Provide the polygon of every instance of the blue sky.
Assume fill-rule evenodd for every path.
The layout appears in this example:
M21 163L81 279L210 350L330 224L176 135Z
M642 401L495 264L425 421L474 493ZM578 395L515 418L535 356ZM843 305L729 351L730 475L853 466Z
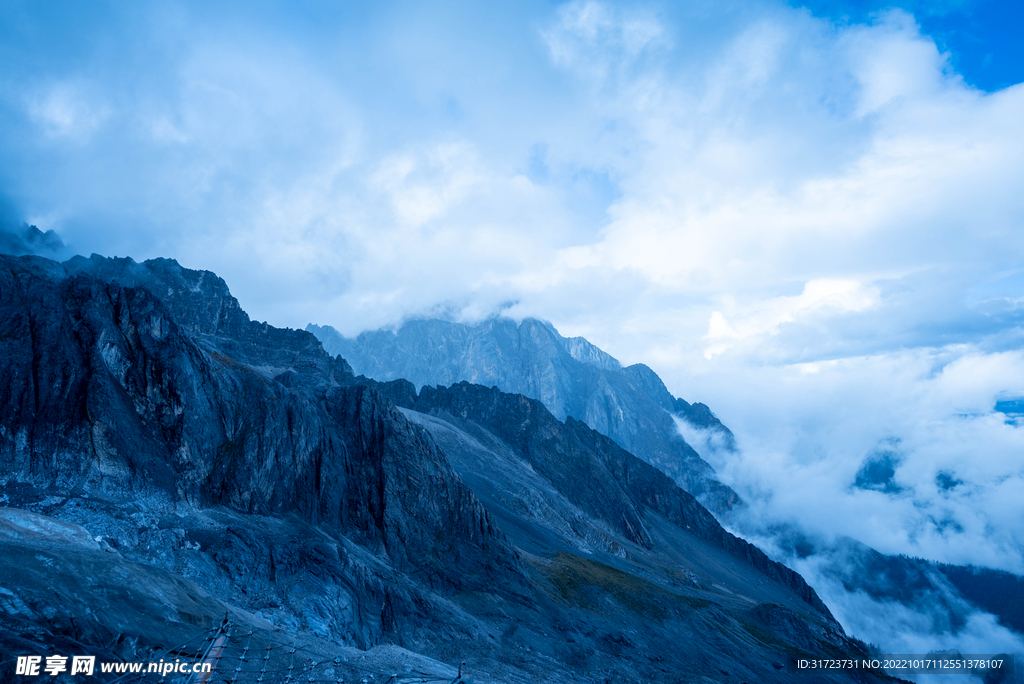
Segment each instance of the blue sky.
M997 0L939 0L930 2L885 3L871 2L814 2L802 4L817 16L826 17L837 22L863 22L871 20L872 15L893 7L899 7L914 14L924 34L932 38L940 49L950 54L950 66L972 86L991 92L1024 81L1024 46L1020 39L1024 26L1024 4Z
M1015 183L1010 136L1022 72L1020 3L947 1L896 6L874 3L558 3L220 4L7 3L0 26L0 187L13 214L59 232L79 251L147 257L167 254L223 274L254 316L286 325L331 321L348 334L442 307L478 316L515 301L514 315L538 315L597 336L628 358L640 358L645 342L618 342L595 314L618 302L620 324L646 310L658 320L671 308L693 324L660 331L666 337L709 338L699 351L733 349L752 336L761 350L786 362L985 338L989 345L1016 344L1019 249L996 233L1013 230L1021 208L1008 197ZM817 337L800 321L760 320L772 306L784 320L790 306L836 313ZM921 165L890 187L904 202L864 184ZM843 204L872 214L848 222L822 211ZM957 168L979 188L966 188L955 173L927 175L929 165ZM945 183L952 185L945 203L925 196ZM969 234L985 224L991 241Z

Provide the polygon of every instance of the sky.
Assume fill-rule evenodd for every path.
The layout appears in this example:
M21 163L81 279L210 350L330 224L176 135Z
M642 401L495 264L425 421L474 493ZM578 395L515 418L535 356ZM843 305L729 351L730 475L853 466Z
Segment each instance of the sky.
M583 335L624 362L650 364L677 396L707 403L737 435L741 452L728 456L705 444L704 454L767 520L800 520L816 534L853 537L882 551L1024 572L1024 424L995 406L1024 396L1024 191L1024 3L987 0L876 2L431 2L79 3L11 1L0 6L0 217L56 231L73 251L143 259L161 256L222 275L249 314L278 326L332 325L346 335L435 314L471 321L499 313L550 320L563 335ZM894 471L887 484L854 486L864 466L885 456Z

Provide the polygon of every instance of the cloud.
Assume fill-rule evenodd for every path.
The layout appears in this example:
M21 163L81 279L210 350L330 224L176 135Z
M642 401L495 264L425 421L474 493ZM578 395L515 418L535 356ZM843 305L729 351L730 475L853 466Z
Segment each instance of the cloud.
M962 654L1024 654L1024 638L999 623L993 615L977 610L962 600L949 596L928 595L909 605L900 602L876 599L864 591L850 592L836 578L830 578L828 571L822 572L816 567L823 559L815 558L797 564L798 570L809 578L847 632L883 648L887 654L925 654L939 652L954 652ZM970 683L978 681L974 676L943 675L943 681Z
M454 5L390 16L326 13L316 27L304 24L281 7L267 5L224 31L230 16L185 3L170 10L147 6L132 14L114 12L98 30L148 68L136 69L79 43L24 81L37 136L2 147L12 169L3 178L31 220L46 220L84 250L145 256L171 254L224 275L256 317L299 327L313 317L353 333L443 304L478 312L514 300L521 315L540 315L568 330L606 329L599 341L627 359L662 359L682 369L724 354L806 360L903 346L917 325L934 324L935 306L955 307L991 270L993 253L1011 265L1023 246L1013 227L1023 213L1012 181L1024 157L1015 128L1024 100L1019 87L985 95L965 85L908 13L892 10L865 24L838 25L770 2L734 12L575 1L561 6L496 10L494 19L469 12L456 24L440 20ZM594 325L580 296L615 317ZM951 268L958 288L940 300L926 293L950 279ZM857 282L814 305L815 288ZM643 329L647 339L686 338L656 349L630 332ZM26 133L15 111L6 111L11 137ZM947 316L951 330L959 327L976 310ZM44 168L57 170L48 188L41 184ZM28 89L29 81L55 84L48 90Z
M469 320L498 310L550 319L566 334L586 336L621 360L651 364L684 398L708 402L761 459L810 491L829 492L856 517L877 504L905 525L887 534L879 525L837 527L880 546L1017 567L1013 524L970 553L955 553L952 538L927 521L955 516L967 536L995 521L998 512L967 492L1003 497L1000 482L1016 482L1006 457L1018 434L991 413L995 395L1018 392L1012 350L1021 342L1022 175L1024 86L984 94L967 85L909 13L893 9L862 23L837 24L773 2L737 10L574 2L555 8L530 5L483 15L442 3L432 11L324 15L311 24L273 3L239 17L190 4L78 18L133 59L68 39L43 62L33 61L25 37L6 24L15 59L2 105L4 182L30 222L58 230L81 251L169 257L222 274L254 317L282 325L330 323L349 335L443 308ZM848 490L868 453L892 436L908 451L894 477L906 495L890 501L874 491ZM785 480L757 465L735 483L772 494L777 516L818 515L818 510L779 490ZM947 492L931 491L940 466L966 483ZM969 464L967 434L987 457Z
M840 280L819 279L808 281L800 295L788 297L784 296L756 303L737 313L734 324L729 323L721 311L714 311L709 320L706 338L710 345L704 351L705 358L710 359L734 346L736 342L753 336L777 334L782 325L822 314L826 315L863 311L875 305L878 300L878 288L867 288L855 280Z
M740 367L716 373L700 395L735 432L740 451L729 453L697 447L717 467L723 479L751 501L752 531L773 524L795 525L824 539L848 536L886 553L911 555L954 564L976 564L1024 574L1024 506L1010 494L1024 485L1024 468L1019 455L1024 447L1024 433L993 408L1000 395L1024 388L1024 356L1019 352L984 353L968 347L938 350L918 350L815 364L811 373L805 364L755 369ZM886 453L893 471L886 487L857 486L859 480Z
M51 85L29 96L27 103L29 117L40 127L47 138L58 139L66 139L80 143L86 142L111 115L109 107L86 92L88 88L79 83L61 82Z
M371 179L371 187L386 195L400 222L409 227L419 227L447 213L483 180L474 167L478 164L473 151L462 143L440 144L429 150L422 150L418 156L406 155L396 156L383 161Z
M907 11L889 10L865 22L840 25L782 5L763 2L744 9L649 8L628 3L577 2L446 21L444 12L323 16L314 26L272 4L251 13L230 32L221 30L238 17L188 5L104 16L102 35L137 58L129 61L79 42L44 63L30 61L23 37L5 105L6 185L41 227L62 229L85 251L171 257L222 273L254 316L299 328L312 319L354 333L444 305L477 317L514 301L510 313L546 317L568 334L585 334L623 360L651 362L678 393L722 407L727 424L758 440L777 439L778 458L804 458L810 442L825 455L836 449L850 480L878 441L896 435L910 452L896 477L909 477L920 449L941 460L940 446L923 442L928 421L983 440L1014 434L990 413L993 396L1010 391L1020 326L1021 198L1023 88L983 93L968 86ZM755 398L783 392L782 403L809 436ZM863 421L832 414L819 406L843 406L846 394L861 405ZM793 431L788 438L755 416L762 409ZM848 438L832 445L825 437L845 430Z
M558 21L542 33L554 63L586 77L594 88L602 89L609 78L618 81L620 85L630 79L629 71L645 54L669 47L664 26L652 12L639 8L624 8L594 1L574 1L561 6L558 11Z

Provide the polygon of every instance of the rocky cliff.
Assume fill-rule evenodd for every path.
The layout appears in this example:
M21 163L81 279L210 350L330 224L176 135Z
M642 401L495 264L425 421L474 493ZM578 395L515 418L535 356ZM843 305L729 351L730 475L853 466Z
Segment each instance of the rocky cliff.
M559 422L539 401L464 382L448 387L424 387L417 397L410 383L397 381L381 387L397 404L424 413L469 421L483 427L507 444L570 501L593 518L603 521L623 537L649 550L654 544L642 520L647 512L656 513L694 536L744 560L762 573L792 590L819 613L831 617L827 607L799 575L788 568L771 560L756 547L724 530L714 517L691 495L680 488L661 471L627 452L610 439L571 417Z
M733 448L733 435L705 405L673 397L656 373L642 363L623 368L618 361L581 337L563 338L550 324L528 318L519 323L506 318L496 318L471 326L440 320L411 320L394 332L385 330L365 332L354 339L345 338L328 326L307 325L330 353L343 355L352 365L355 373L383 381L403 378L420 387L467 381L540 400L560 421L572 416L614 440L622 447L662 470L714 512L723 513L740 501L735 492L718 480L712 467L681 437L675 419L684 420L697 429L713 432L727 448Z
M91 652L121 660L163 657L178 643L210 633L224 614L260 643L305 650L308 676L328 661L332 677L426 669L454 676L445 664L465 660L481 682L668 681L699 677L785 682L784 661L799 654L859 652L803 580L720 528L709 513L665 476L575 419L558 420L539 401L467 384L418 392L407 382L381 384L354 376L344 359L328 355L312 335L251 321L218 277L164 260L77 258L63 264L36 257L0 257L0 498L0 544L11 563L0 569L0 642L7 653ZM239 681L259 681L237 641Z

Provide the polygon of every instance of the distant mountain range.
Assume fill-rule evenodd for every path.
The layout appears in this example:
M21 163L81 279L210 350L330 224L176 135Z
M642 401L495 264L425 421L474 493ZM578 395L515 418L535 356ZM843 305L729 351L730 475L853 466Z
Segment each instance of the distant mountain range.
M21 255L40 255L52 258L59 258L67 252L67 248L59 236L52 230L44 232L33 225L23 224L19 226L0 227L0 254Z
M507 318L493 318L472 326L441 320L409 320L396 331L384 330L365 332L353 339L345 338L330 326L308 325L306 329L316 335L329 353L343 356L358 374L382 381L404 378L417 386L447 386L463 380L540 400L557 419L572 417L614 440L623 448L662 470L715 513L722 514L740 502L737 493L719 481L713 469L682 437L675 421L683 420L695 428L715 433L725 448L734 448L734 436L704 404L687 402L672 395L655 372L642 363L623 368L617 360L581 337L564 338L548 323L528 318L519 323Z

